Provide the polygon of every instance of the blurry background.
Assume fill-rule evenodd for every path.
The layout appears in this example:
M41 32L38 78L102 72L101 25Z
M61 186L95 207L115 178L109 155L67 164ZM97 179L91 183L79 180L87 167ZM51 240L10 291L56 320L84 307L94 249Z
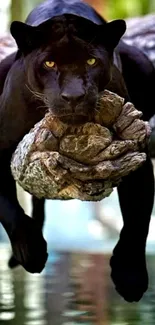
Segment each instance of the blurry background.
M32 276L20 269L13 272L8 271L7 263L10 253L10 246L6 235L0 225L0 324L30 325L59 324L70 325L79 324L113 324L117 325L136 324L154 324L155 319L154 304L154 291L149 291L149 295L144 298L139 306L129 307L114 291L109 275L109 268L107 263L112 250L118 238L122 223L121 213L118 202L117 192L115 189L110 197L98 203L81 202L77 200L61 202L57 201L46 201L46 221L44 229L44 235L48 243L49 259L46 268L41 276ZM119 18L142 16L155 11L155 0L86 0L102 15L108 20ZM41 1L37 0L0 0L0 35L7 34L11 20L24 20L32 8ZM153 289L154 281L155 259L153 255L155 251L155 207L152 216L147 248L149 268L151 277L150 283ZM31 215L31 199L29 194L25 193L18 187L19 199L27 214ZM63 297L69 301L73 295L72 289L78 288L76 293L79 297L74 298L74 304L76 300L79 308L73 304L70 309L66 309ZM86 287L84 292L79 287L85 283ZM68 285L71 274L74 281ZM87 294L92 292L94 300ZM8 53L12 51L8 43ZM78 254L66 253L78 251ZM63 310L62 319L56 317L61 315ZM90 252L89 256L83 252ZM98 282L94 282L94 275ZM82 303L86 307L80 307ZM82 274L81 281L79 274Z
M154 11L155 9L155 0L125 0L127 1L121 0L87 0L87 2L93 6L97 11L107 19L123 18L135 16L144 15ZM1 20L1 28L4 29L8 27L10 20L25 20L27 15L34 7L36 5L42 1L38 0L4 0L0 0L0 5L1 19L3 19L3 24Z
M87 2L93 6L99 13L109 20L117 18L123 18L137 16L141 15L145 15L154 11L155 9L155 0L125 0L127 1L121 0L87 0ZM37 4L41 2L40 0L4 0L0 0L0 11L1 31L6 30L11 20L25 20L27 15Z

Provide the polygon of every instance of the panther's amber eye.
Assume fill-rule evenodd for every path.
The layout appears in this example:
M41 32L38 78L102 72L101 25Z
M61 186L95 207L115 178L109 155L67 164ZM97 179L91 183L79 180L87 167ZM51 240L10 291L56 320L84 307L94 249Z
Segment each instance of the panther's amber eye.
M87 64L91 66L95 65L96 61L96 59L95 58L91 58L87 60Z
M56 65L57 64L53 61L47 61L44 63L45 67L50 68L54 68Z

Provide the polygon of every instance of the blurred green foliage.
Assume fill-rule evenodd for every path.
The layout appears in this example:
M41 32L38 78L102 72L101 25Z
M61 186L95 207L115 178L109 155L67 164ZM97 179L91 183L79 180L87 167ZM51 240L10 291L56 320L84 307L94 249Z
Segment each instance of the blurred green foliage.
M119 18L123 18L136 16L143 15L147 14L147 13L155 11L155 0L103 0L103 4L105 1L106 11L106 16L105 18L109 20ZM12 0L11 16L11 20L20 20L24 21L29 12L38 4L44 0ZM101 13L104 17L105 16L105 12ZM95 0L94 1L94 6L95 4Z
M154 10L155 10L155 1L153 0L107 0L107 11L108 19L124 18L138 16L144 15L149 13Z
M27 16L34 7L41 2L43 2L43 0L12 0L11 3L11 21L17 20L24 21L26 21L25 20Z

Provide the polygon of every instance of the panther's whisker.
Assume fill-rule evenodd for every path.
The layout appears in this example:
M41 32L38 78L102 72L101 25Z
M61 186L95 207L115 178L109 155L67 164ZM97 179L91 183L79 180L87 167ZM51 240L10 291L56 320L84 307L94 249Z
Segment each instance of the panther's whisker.
M37 109L46 108L47 110L47 106L45 105L41 105L37 107Z
M31 93L32 93L34 97L43 101L44 101L44 95L38 92L33 90L26 84L26 86Z
M96 109L94 110L98 113L100 113L100 111Z

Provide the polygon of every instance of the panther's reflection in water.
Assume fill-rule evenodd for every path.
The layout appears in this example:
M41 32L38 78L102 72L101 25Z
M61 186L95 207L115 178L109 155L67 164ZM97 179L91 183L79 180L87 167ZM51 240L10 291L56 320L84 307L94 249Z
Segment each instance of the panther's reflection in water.
M155 257L151 256L148 257L148 264L150 272L150 289L139 304L128 304L116 293L110 278L109 260L109 256L101 254L73 253L51 253L46 267L41 275L30 275L21 268L11 271L7 268L7 262L9 254L8 246L0 245L0 252L0 325L74 325L78 324L89 325L121 325L130 324L134 325L147 324L154 324L155 320L155 311L154 307L155 297L154 289L155 283Z

